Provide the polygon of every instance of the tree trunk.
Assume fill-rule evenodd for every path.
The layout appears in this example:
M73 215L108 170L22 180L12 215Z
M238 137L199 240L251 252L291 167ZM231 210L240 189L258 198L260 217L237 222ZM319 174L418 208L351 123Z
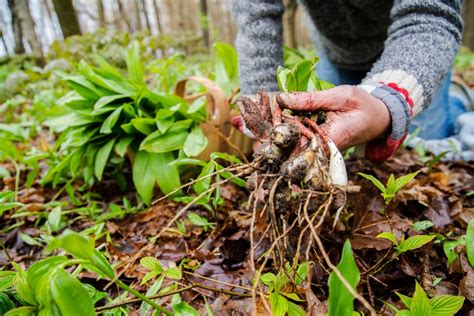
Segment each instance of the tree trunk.
M31 47L33 54L40 56L42 56L42 49L36 33L35 28L34 22L31 16L29 6L28 0L9 0L9 4L12 11L12 20L14 25L15 40L15 44L20 46L15 48L15 53L20 53L25 51L24 48L22 41L24 37L28 42Z
M154 10L155 17L157 25L157 27L159 34L162 34L162 27L161 23L160 12L157 2L159 0L152 0L152 2Z
M147 9L146 5L145 0L141 0L141 11L143 12L144 18L145 23L141 23L144 24L145 24L146 28L150 31L151 31L150 21L149 20L147 12Z
M463 5L463 11L462 9L464 23L463 40L463 45L467 47L471 50L474 50L474 0L464 0Z
M97 6L99 22L99 26L102 28L106 28L106 24L104 11L104 7L103 0L97 0Z
M207 4L207 0L200 0L200 14L201 14L200 18L200 22L202 30L202 34L205 46L208 47L210 46L209 26L208 9Z
M123 5L122 0L117 0L119 10L119 14L123 19L125 22L128 32L131 32L132 30L130 21L128 15L125 11Z
M64 38L71 36L76 35L81 33L79 22L73 5L72 0L53 0L53 5L61 27L62 33Z
M285 0L285 13L283 18L284 32L285 41L289 47L296 48L297 46L295 30L295 18L297 6L298 5L296 0Z
M22 38L23 38L22 30L21 25L21 21L19 17L17 8L15 8L15 1L13 0L8 0L8 5L10 9L12 18L12 27L14 35L14 53L16 54L20 54L25 53L25 47L24 47Z
M138 4L138 0L130 0L131 4L133 13L133 31L135 32L139 31L143 29L141 21L140 12Z

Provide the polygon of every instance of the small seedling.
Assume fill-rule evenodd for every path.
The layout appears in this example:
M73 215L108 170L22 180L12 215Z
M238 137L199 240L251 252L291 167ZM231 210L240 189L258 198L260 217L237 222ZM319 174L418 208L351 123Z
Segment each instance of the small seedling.
M436 237L433 235L418 235L412 236L405 240L405 235L402 235L400 242L398 242L394 233L390 232L383 232L376 236L378 238L382 238L391 241L393 245L395 245L396 252L397 258L401 254L405 252L417 249L428 243L432 241Z
M415 287L415 291L412 298L399 293L396 293L407 309L400 310L392 305L387 304L396 314L398 316L421 316L428 315L451 316L457 313L462 308L464 301L464 297L460 296L446 295L440 295L429 299L421 286L416 281Z
M386 186L381 183L378 179L371 175L366 174L359 172L357 174L371 181L381 192L381 194L385 201L385 205L389 205L393 198L395 197L396 193L412 180L421 171L416 171L416 172L405 175L396 179L392 173L387 182Z

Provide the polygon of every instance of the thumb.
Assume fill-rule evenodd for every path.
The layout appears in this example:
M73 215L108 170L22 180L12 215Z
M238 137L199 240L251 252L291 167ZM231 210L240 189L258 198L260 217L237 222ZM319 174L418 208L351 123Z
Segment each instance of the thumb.
M334 109L335 98L337 98L337 94L329 90L313 92L301 92L281 93L277 95L276 100L281 107L286 108L297 111L305 111L310 112L314 111L323 110L329 111Z

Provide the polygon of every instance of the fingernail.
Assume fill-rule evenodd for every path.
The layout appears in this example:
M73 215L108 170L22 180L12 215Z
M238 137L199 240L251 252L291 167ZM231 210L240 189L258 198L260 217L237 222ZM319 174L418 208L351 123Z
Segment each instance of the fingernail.
M286 93L283 92L278 94L276 99L279 104L288 104L286 103L290 102L290 95L287 93Z

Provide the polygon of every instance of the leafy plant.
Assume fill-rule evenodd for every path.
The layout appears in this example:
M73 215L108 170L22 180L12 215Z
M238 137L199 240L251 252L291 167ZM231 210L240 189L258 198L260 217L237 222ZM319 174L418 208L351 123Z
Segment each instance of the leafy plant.
M377 235L377 238L382 238L391 241L393 245L395 245L397 256L405 252L417 249L432 241L436 237L433 235L418 235L412 236L405 240L405 235L402 235L400 242L398 242L394 233L390 232L384 232Z
M213 43L214 53L214 63L215 81L222 89L226 95L230 95L233 90L239 86L238 63L237 55L236 51L233 46L226 43Z
M412 226L415 231L419 232L423 230L425 230L434 226L434 223L428 220L424 220L422 221L414 222Z
M448 260L448 265L451 265L458 258L458 254L455 249L459 246L465 246L466 244L466 236L461 236L455 240L445 240L443 244L443 250Z
M334 272L331 272L328 281L329 290L328 307L328 316L342 316L346 315L351 316L354 314L354 307L353 300L355 299L339 278ZM340 261L337 267L343 276L349 283L354 290L355 290L360 279L360 273L355 261L349 240L345 241L343 248Z
M171 163L179 157L197 156L207 145L207 139L199 127L199 123L206 119L204 103L197 106L190 105L183 99L175 95L152 92L146 85L137 42L133 43L126 56L128 79L100 56L96 57L99 67L93 67L83 61L78 66L79 75L62 75L73 90L59 101L71 109L71 113L48 121L47 125L59 131L63 130L58 143L64 156L60 163L50 169L43 182L58 182L58 175L67 171L74 177L81 175L89 185L102 180L104 172L107 168L115 172L115 177L122 174L124 158L126 154L133 164L133 181L140 196L148 204L151 200L155 184L166 194L180 186L179 170Z
M415 292L411 298L400 293L396 293L407 309L399 310L393 306L389 306L396 312L396 316L448 316L453 315L461 309L464 302L464 297L460 296L444 295L436 296L430 299L429 299L421 286L416 281L415 288Z
M381 194L385 201L385 205L389 205L393 198L395 197L396 193L412 180L421 171L417 171L400 177L396 179L392 173L387 182L386 186L384 185L376 178L374 176L359 172L357 174L372 182L381 192Z
M160 283L162 282L164 277L167 277L174 280L179 280L182 278L182 274L181 270L177 267L164 268L160 261L153 257L145 257L140 260L140 264L147 269L150 270L141 280L141 284L144 284L150 280L150 279L158 277L158 280L161 280Z
M468 225L468 227L466 233L466 248L467 256L470 264L474 269L474 219L471 219Z
M287 92L302 91L315 91L327 89L333 87L333 85L316 77L314 70L318 61L317 57L302 60L292 65L291 68L287 68L279 66L277 70L277 80L281 91Z
M295 285L299 285L306 279L309 267L309 262L302 262L295 271L292 271L291 267L288 263L285 267L286 271L281 271L276 275L270 272L266 273L260 277L260 281L268 287L269 297L272 310L272 315L290 315L288 316L306 315L305 311L300 306L292 301L301 302L301 300L296 293L288 292L287 288L290 281L289 275L292 278Z

